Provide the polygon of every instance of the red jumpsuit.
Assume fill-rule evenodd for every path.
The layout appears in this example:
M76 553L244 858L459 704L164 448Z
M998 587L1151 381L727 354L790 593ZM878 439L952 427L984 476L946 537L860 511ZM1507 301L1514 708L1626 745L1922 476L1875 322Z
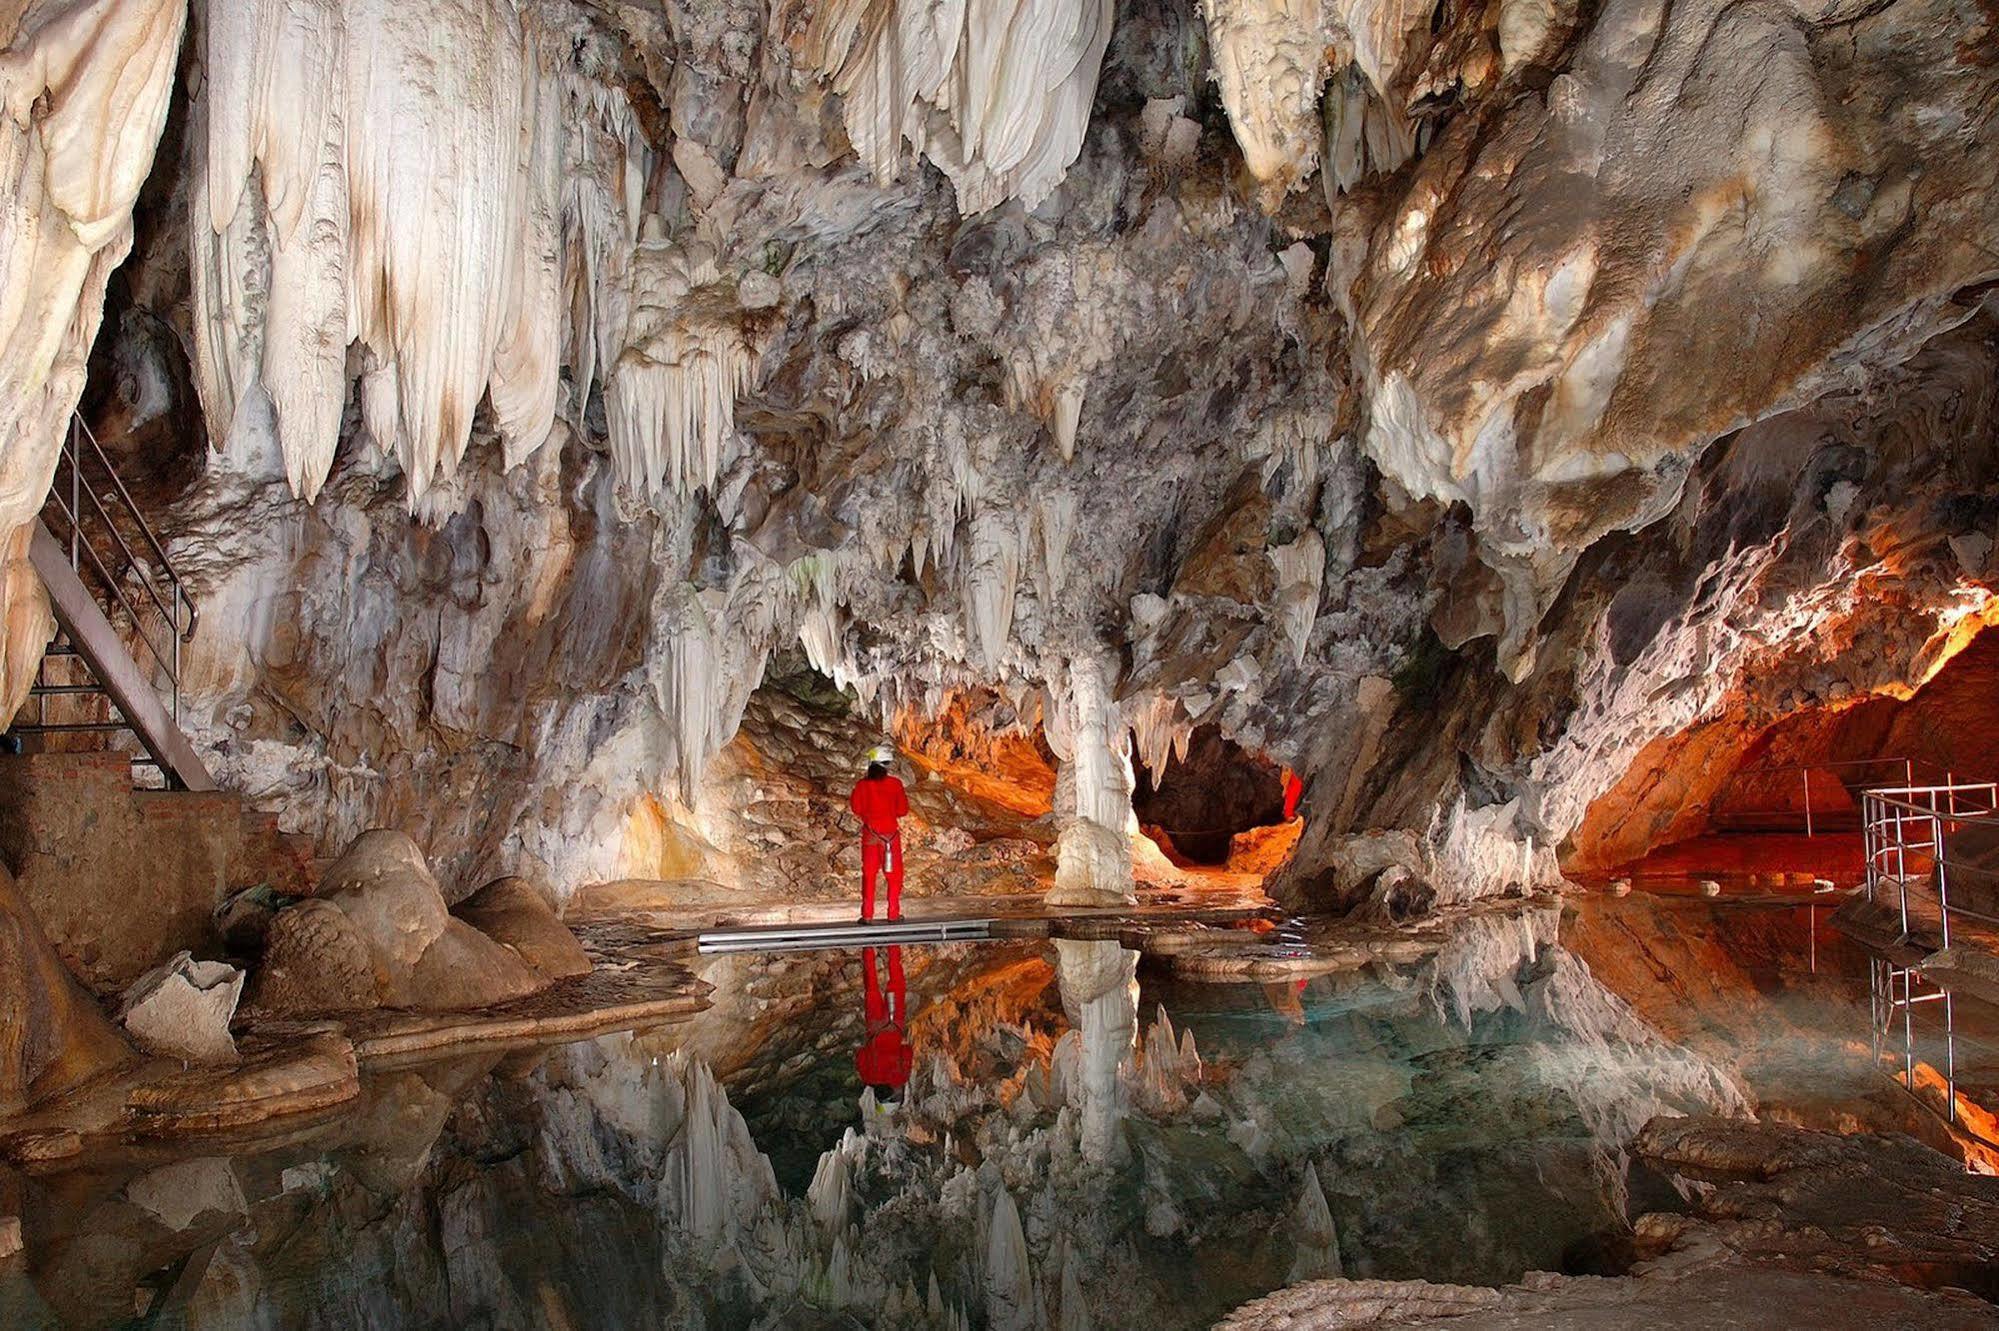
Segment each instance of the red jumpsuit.
M876 779L864 778L854 786L849 805L862 824L863 919L874 919L875 877L885 870L888 894L887 919L901 919L900 901L904 875L903 853L899 836L898 819L908 813L909 808L903 783L891 774Z
M863 948L866 1039L854 1057L863 1084L901 1089L908 1081L914 1054L906 1039L906 984L899 945L887 947L888 991L885 996L880 986L875 948Z

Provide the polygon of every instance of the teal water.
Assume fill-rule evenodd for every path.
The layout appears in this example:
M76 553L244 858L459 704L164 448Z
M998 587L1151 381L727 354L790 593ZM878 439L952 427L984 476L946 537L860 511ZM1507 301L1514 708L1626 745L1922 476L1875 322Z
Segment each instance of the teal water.
M24 1254L0 1265L0 1326L351 1327L1207 1326L1231 1307L1292 1280L1331 1274L1493 1284L1536 1270L1609 1273L1623 1268L1634 1217L1680 1203L1625 1147L1656 1113L1749 1112L1764 1093L1712 1040L1665 1036L1563 944L1560 912L1545 908L1465 928L1425 963L1280 984L1181 984L1114 943L960 945L903 951L900 1001L881 955L872 1007L857 953L719 958L708 964L716 1007L684 1024L532 1051L488 1052L369 1076L365 1102L311 1128L255 1141L133 1144L53 1174L0 1176L1 1197L23 1220ZM1781 1048L1816 1022L1856 1087L1880 1089L1866 1041L1866 977L1847 973L1757 984L1740 1001L1766 1005ZM886 1107L861 1075L894 1081Z

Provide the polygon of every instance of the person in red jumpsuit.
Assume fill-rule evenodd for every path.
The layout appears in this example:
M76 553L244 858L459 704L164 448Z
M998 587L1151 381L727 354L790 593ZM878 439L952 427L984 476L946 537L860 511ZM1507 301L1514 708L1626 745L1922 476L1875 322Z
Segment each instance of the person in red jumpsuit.
M862 824L863 923L875 919L875 883L878 873L885 876L887 884L887 920L900 920L904 867L898 820L910 811L903 783L887 771L888 751L878 748L870 753L870 764L864 777L857 782L850 797L850 807Z
M877 1105L899 1099L911 1072L914 1054L907 1037L906 988L900 945L887 946L887 993L882 990L877 963L877 948L863 948L865 1039L854 1058L863 1084L874 1088Z

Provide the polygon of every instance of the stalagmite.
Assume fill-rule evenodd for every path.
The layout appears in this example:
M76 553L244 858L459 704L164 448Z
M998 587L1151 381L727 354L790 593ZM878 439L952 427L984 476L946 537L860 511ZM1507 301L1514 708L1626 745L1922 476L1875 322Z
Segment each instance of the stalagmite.
M806 57L842 96L847 133L862 161L885 186L901 175L904 140L951 177L963 215L982 213L1013 197L1034 208L1052 192L1080 151L1112 22L1111 0L837 0L819 7L806 38Z

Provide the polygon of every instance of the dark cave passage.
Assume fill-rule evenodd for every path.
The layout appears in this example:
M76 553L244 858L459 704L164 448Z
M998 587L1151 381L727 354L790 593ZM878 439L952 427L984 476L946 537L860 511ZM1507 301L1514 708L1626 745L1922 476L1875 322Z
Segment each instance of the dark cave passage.
M1192 734L1185 758L1168 761L1164 772L1156 775L1137 763L1132 803L1142 829L1169 854L1197 866L1229 865L1235 838L1242 833L1286 822L1284 775L1280 767L1229 739L1215 726L1200 726Z

